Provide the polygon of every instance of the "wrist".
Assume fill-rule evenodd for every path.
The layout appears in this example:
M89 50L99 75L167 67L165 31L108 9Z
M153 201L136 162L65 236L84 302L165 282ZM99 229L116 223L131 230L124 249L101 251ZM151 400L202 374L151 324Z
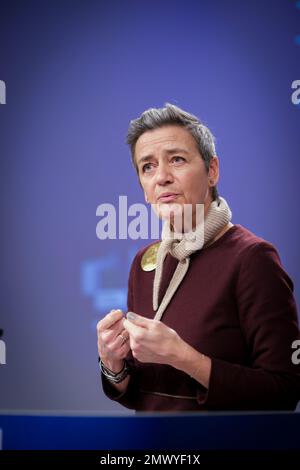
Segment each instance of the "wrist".
M125 361L124 360L124 359L117 360L115 359L111 359L103 358L105 359L100 358L100 359L105 367L114 373L118 373L123 369Z
M191 346L186 343L185 342L186 346L182 350L182 356L180 360L178 360L176 367L194 379L206 388L208 389L210 379L212 364L211 358L198 351Z
M175 351L175 358L173 366L174 367L184 372L192 377L194 377L203 363L204 355L195 349L187 343L181 339L178 347Z
M111 382L115 384L118 384L124 381L129 374L129 368L127 363L125 359L123 362L123 366L122 369L118 372L114 372L110 369L106 367L100 357L99 359L99 366L102 374Z
M191 350L192 348L186 342L181 339L174 351L174 359L172 364L171 365L176 368L180 370L185 372L188 367L190 363Z

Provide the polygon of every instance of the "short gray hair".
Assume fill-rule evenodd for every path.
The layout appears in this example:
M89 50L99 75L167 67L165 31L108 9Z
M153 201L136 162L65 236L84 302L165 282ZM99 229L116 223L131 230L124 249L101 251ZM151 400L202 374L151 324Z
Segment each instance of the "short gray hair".
M216 155L215 144L215 139L212 133L197 117L170 103L166 103L164 108L152 108L145 110L136 120L131 120L127 135L127 144L130 145L132 161L137 171L138 171L134 156L136 143L139 137L144 133L150 130L156 129L168 125L178 125L187 129L195 140L200 154L204 161L207 172L208 172L211 159ZM218 193L217 188L215 185L212 189L212 196L213 200L218 199Z

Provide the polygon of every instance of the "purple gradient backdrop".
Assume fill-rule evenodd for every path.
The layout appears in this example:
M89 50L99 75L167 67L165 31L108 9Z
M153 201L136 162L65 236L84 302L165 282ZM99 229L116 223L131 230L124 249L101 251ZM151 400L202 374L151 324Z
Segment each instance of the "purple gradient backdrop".
M300 108L291 103L291 82L300 78L300 48L294 38L300 34L300 11L294 1L277 0L244 2L236 0L132 1L110 1L58 1L0 2L0 77L7 85L7 104L0 107L0 125L1 277L0 322L7 348L7 365L0 367L0 409L121 410L104 397L100 385L97 359L95 323L104 313L84 294L82 272L85 263L102 262L110 254L115 257L113 268L105 272L104 287L125 290L130 258L146 241L101 241L96 238L96 207L103 202L117 203L119 195L128 195L130 202L144 202L124 141L128 123L146 108L172 102L198 115L215 133L221 168L220 193L228 200L233 212L233 222L242 224L273 243L279 251L283 264L295 283L295 292L298 303L300 298L299 199L298 195L300 135Z

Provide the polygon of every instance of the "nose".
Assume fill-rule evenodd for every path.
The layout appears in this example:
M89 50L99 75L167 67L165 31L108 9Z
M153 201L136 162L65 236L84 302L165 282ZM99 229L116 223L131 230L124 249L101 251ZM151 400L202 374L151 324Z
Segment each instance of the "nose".
M165 185L173 182L174 180L173 173L172 175L172 170L169 166L169 165L165 163L161 163L158 167L156 171L156 183L160 185Z

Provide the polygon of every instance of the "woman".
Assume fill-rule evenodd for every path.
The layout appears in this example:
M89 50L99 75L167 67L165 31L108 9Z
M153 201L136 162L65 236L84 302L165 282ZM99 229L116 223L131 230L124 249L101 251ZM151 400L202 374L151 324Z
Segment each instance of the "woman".
M113 310L98 323L98 346L103 388L108 397L128 407L139 411L194 410L263 410L294 409L300 397L300 383L299 366L291 362L292 344L299 336L296 307L293 295L293 283L282 267L276 250L272 245L241 226L231 223L231 211L225 199L218 196L219 163L215 153L214 139L210 131L194 116L168 103L165 108L148 110L130 124L128 139L134 164L147 202L153 205L159 216L165 220L161 242L152 244L138 252L131 266L128 290L128 313L125 319L121 310Z

